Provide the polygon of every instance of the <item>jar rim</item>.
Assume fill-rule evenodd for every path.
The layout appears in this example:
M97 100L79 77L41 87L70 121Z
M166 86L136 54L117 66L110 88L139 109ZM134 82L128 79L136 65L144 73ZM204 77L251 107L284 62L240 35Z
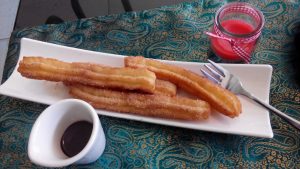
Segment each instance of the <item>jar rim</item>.
M261 11L256 8L250 4L245 2L230 2L232 3L228 3L220 8L217 12L216 14L215 21L217 28L223 33L229 36L241 38L246 38L254 36L260 32L261 32L262 29L264 25L265 21L264 16ZM256 14L258 14L260 21L258 25L255 30L250 33L240 34L236 34L228 31L221 25L220 20L220 13L226 9L227 8L231 6L235 6L235 5L240 7L244 7L250 9L250 10L254 10Z

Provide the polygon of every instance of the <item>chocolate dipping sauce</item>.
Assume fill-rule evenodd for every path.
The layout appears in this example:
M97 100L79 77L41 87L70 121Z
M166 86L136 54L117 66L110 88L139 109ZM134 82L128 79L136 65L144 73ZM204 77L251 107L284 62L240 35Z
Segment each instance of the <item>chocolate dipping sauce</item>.
M61 146L62 150L68 157L72 157L78 154L86 145L91 135L92 130L93 126L92 123L85 121L79 121L70 125L65 131L61 139Z

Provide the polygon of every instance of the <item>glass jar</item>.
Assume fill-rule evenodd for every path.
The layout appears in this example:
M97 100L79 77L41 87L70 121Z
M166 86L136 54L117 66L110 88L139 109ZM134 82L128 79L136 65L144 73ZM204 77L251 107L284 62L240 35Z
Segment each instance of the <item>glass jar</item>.
M214 25L211 31L207 33L210 37L211 48L215 55L216 55L225 61L236 62L242 61L246 63L250 63L250 57L252 53L255 49L257 41L261 34L261 31L264 25L264 16L259 10L247 3L239 2L232 2L234 3L229 3L220 8L216 13Z

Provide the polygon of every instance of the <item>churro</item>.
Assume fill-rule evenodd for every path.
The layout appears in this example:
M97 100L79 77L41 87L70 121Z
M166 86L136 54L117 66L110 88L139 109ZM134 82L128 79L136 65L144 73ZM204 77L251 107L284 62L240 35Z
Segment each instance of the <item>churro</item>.
M154 72L158 78L170 81L191 94L196 96L206 101L210 104L212 108L223 114L232 118L238 116L241 112L241 104L239 100L236 95L220 86L215 84L204 77L183 68L176 66L168 64L155 60L151 59L147 59L143 57L125 57L125 64L127 67L138 68L146 68L149 70Z
M209 103L199 100L195 100L187 98L179 97L173 97L161 95L151 94L144 94L126 91L116 91L108 89L97 88L83 85L79 84L69 85L70 90L70 94L77 98L84 100L90 103L95 108L118 112L138 114L137 115L158 117L171 119L190 120L200 120L207 119L211 112Z
M52 81L58 82L59 81L70 83L77 83L99 87L112 88L118 88L130 90L138 90L150 93L153 93L155 89L155 85L156 77L154 73L146 69L123 68L109 67L95 64L85 63L71 63L60 61L55 59L39 57L24 57L19 64L18 70L22 76L33 79Z
M155 83L155 89L154 94L160 94L170 96L175 96L177 92L177 86L174 84L168 81L162 80L157 79Z

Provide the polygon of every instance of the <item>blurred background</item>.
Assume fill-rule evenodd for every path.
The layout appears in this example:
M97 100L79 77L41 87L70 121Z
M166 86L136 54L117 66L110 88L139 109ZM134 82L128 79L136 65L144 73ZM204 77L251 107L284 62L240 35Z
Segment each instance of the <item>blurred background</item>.
M165 5L170 5L186 1L192 1L190 0L21 0L19 6L16 18L15 29L18 29L30 26L34 26L39 25L45 23L48 18L53 15L65 21L79 19L77 18L98 16L104 15L122 13L128 11L137 11L141 10L154 8L159 7ZM51 23L56 21L53 17L49 19Z

